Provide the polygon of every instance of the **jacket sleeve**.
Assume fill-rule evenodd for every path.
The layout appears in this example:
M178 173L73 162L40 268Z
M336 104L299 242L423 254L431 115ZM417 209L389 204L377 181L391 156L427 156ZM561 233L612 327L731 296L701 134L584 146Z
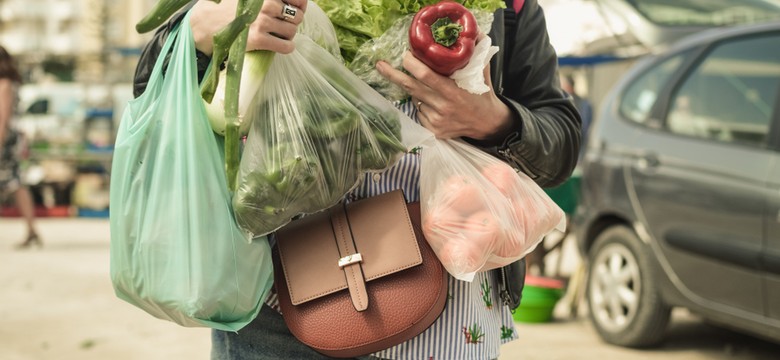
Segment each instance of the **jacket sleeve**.
M509 132L498 136L491 142L472 142L484 150L497 156L528 175L543 187L554 187L564 182L572 173L577 163L580 144L581 123L580 116L572 100L560 87L556 52L550 43L543 11L536 0L528 0L517 15L514 33L507 35L502 81L503 91L499 96L511 109L515 117L515 124Z

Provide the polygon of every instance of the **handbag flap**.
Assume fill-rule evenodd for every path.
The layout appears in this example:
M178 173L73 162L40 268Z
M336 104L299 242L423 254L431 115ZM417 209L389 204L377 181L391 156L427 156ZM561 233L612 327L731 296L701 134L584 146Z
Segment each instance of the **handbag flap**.
M407 269L422 263L422 258L409 216L403 193L399 190L345 205L340 204L330 209L295 220L276 233L278 251L292 303L296 305L348 288L344 270L339 265L339 260L355 254L341 254L331 220L333 212L345 211L351 234L339 237L343 239L351 237L362 261L358 264L362 269L366 282Z

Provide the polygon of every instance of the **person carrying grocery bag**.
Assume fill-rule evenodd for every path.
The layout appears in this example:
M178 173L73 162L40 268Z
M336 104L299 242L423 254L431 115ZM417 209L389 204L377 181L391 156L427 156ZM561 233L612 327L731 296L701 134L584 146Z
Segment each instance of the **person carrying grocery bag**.
M469 91L450 76L439 73L420 59L421 55L403 49L401 55L369 55L386 61L374 61L373 68L380 76L405 91L405 98L394 102L399 110L420 124L438 139L453 140L461 146L470 146L520 172L538 187L556 186L568 178L576 165L580 138L580 119L575 107L559 87L556 54L549 41L542 9L535 0L526 0L521 9L506 8L503 1L476 0L464 2L466 8L489 15L474 38L476 45L489 40L492 46L482 46L480 52L486 54L476 66L486 90ZM449 275L449 296L444 311L430 327L414 338L368 355L364 358L396 359L497 359L502 344L517 339L510 307L505 303L501 268L482 264L465 281ZM438 1L415 1L402 3L320 0L309 3L303 0L265 0L256 19L251 23L246 49L274 51L277 57L296 52L296 34L309 5L315 4L322 8L336 27L342 56L347 64L361 58L361 44L379 40L403 15L412 15ZM304 345L290 333L279 312L273 289L253 321L236 332L217 329L213 330L211 358L216 359L310 359L329 358ZM144 94L157 56L168 51L162 48L177 26L190 26L194 37L199 80L207 73L213 48L212 37L235 17L237 0L223 0L218 4L208 1L195 2L187 19L182 12L160 28L144 50L137 68L135 82L137 94ZM425 162L427 147L409 149L387 169L368 173L343 198L347 202L374 197L401 188L408 202L420 201L426 192L421 193L421 164ZM501 216L518 215L512 210ZM477 159L477 163L493 161ZM497 189L492 196L501 196Z

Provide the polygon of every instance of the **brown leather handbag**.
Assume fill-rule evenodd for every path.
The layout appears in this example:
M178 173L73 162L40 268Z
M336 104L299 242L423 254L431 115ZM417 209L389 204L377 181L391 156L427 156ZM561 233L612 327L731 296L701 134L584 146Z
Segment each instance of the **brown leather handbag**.
M302 342L320 353L332 357L357 357L385 349L409 340L427 329L442 313L448 294L448 282L445 270L422 235L419 203L406 204L403 193L399 190L375 197L335 207L294 221L276 233L277 245L274 251L275 284L283 317L292 334Z

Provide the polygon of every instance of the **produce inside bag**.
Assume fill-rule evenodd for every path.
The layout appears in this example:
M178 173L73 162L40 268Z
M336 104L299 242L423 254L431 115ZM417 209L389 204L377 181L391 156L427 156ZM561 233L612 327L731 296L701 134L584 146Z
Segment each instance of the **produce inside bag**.
M462 5L451 1L444 1L422 7L419 11L400 17L382 35L364 42L358 49L349 65L350 70L388 99L395 101L406 99L410 96L403 88L389 81L376 70L376 63L381 60L402 71L403 56L408 51L436 72L455 80L459 87L476 94L484 93L489 90L484 83L484 75L482 70L498 49L487 36L478 41L478 34L487 34L491 29L494 16L493 12L501 3L485 3L479 8L468 8L477 4Z
M253 103L274 58L275 53L264 50L245 52L240 83L238 111L239 123L239 135L243 137L247 135L252 122L247 113ZM316 43L337 58L341 59L335 28L321 8L316 3L310 2L304 14L304 19L298 28L298 33L308 36ZM219 80L213 98L209 101L203 101L211 126L215 133L225 137L227 121L225 113L227 67L223 67L219 72L218 76Z
M460 140L443 140L435 139L423 146L422 155L420 192L423 233L434 251L450 274L459 280L471 281L476 273L504 266L522 258L536 247L543 239L545 235L555 230L563 231L565 227L565 215L562 209L534 182L527 175L516 172L505 163Z
M220 43L214 49L212 62L220 62L224 55L231 58L220 69L214 65L203 82L201 91L205 108L213 130L218 134L225 137L225 169L228 179L228 186L231 191L235 191L237 174L240 160L240 138L246 136L252 122L247 113L249 108L255 101L257 92L263 82L276 53L268 50L245 51L248 29L244 29L231 41L229 33L222 31L215 36L215 44ZM340 52L335 29L325 13L316 4L310 3L304 15L304 25L298 26L298 32L308 36L333 55L340 58ZM259 10L259 4L239 3L242 15L234 20L229 27L238 24L240 29L240 19L256 15ZM227 49L223 44L233 42Z
M379 94L352 74L341 62L305 35L300 34L295 37L296 51L287 55L277 54L254 103L247 114L253 121L244 149L239 169L238 184L233 203L238 223L245 230L256 236L267 234L278 229L299 215L319 211L334 205L356 185L366 171L382 170L393 164L407 148L416 144L414 138L429 135L419 131L415 134L403 127L421 128Z

